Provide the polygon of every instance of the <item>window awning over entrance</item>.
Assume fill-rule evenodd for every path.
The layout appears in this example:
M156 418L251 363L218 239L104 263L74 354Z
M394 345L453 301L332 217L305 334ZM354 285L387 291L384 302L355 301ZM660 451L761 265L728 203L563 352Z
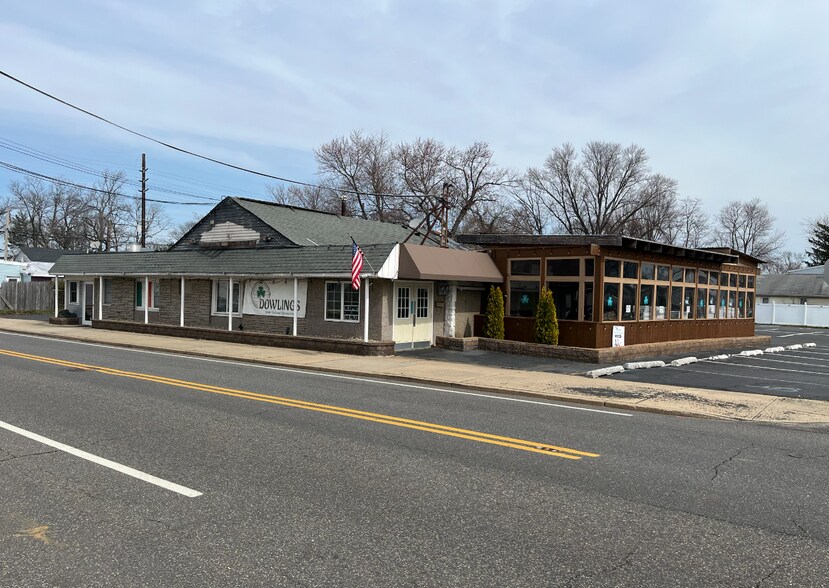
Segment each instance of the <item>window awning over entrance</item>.
M488 254L484 253L434 247L405 243L400 245L399 264L399 279L436 280L441 280L494 283L499 283L503 282L503 277Z

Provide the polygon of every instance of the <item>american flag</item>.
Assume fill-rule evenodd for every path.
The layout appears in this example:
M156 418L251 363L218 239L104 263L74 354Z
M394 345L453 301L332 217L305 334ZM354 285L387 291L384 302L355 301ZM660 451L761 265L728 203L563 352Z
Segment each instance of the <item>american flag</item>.
M352 238L352 263L351 267L352 287L355 290L359 290L360 284L360 273L362 269L364 260L364 254Z

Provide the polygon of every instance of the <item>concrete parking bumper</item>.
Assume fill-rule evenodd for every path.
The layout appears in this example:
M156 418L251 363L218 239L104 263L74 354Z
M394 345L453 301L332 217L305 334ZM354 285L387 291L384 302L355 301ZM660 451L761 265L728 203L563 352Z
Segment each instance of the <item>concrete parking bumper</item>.
M641 410L677 415L781 423L829 423L829 402L772 396L613 380L596 380L579 376L422 359L412 355L385 357L359 357L334 353L208 341L175 337L96 329L51 325L44 321L0 318L0 332L14 333L91 343L288 367L366 377L389 378L421 384L527 396L557 401L575 402L629 410Z

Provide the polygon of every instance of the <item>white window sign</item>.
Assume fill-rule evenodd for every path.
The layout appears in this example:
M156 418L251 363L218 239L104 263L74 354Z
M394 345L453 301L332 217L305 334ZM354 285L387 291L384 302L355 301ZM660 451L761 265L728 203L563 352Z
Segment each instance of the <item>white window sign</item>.
M620 347L625 346L625 326L615 325L614 324L612 334L612 347Z
M297 286L297 299L294 301L294 280L279 280L275 281L255 280L247 280L245 284L245 291L243 305L243 314L288 317L294 317L294 308L296 304L298 318L305 318L308 284L307 280L299 280Z

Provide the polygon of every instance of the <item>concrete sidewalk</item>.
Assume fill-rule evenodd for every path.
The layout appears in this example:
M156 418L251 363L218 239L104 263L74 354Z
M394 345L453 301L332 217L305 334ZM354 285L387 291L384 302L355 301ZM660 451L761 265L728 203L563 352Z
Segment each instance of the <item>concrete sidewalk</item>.
M591 379L580 376L456 363L419 358L411 355L388 357L363 357L321 352L228 343L77 327L55 326L41 320L0 318L0 332L18 333L92 343L266 364L366 377L389 378L423 384L536 397L551 400L590 404L620 409L641 410L679 415L776 423L829 423L829 402L762 395L620 381Z

